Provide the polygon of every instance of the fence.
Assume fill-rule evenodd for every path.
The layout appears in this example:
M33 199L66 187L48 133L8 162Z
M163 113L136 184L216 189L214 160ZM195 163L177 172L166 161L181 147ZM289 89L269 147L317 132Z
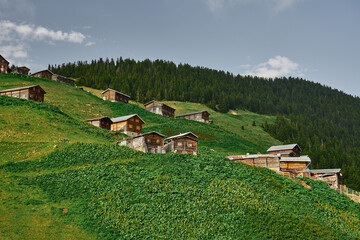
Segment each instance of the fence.
M360 192L359 192L347 187L346 185L340 185L340 188L338 189L336 189L339 193L347 195L347 196L355 202L360 203Z

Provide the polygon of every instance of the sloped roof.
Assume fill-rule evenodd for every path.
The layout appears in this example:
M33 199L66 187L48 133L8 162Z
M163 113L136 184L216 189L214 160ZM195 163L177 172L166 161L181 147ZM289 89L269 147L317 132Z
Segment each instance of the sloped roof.
M34 76L34 75L39 73L42 72L46 72L46 71L53 75L54 75L54 73L47 69L43 70L36 72L30 75L33 76Z
M184 133L173 136L170 137L165 139L165 140L169 140L174 139L181 138L185 137L186 138L192 139L197 141L198 136L194 134L191 132L186 132L188 133ZM192 135L196 138L195 139L187 136L185 136L189 134Z
M270 147L267 151L269 152L274 151L290 150L294 149L297 146L300 150L301 152L301 148L297 145L299 144L290 144L286 145L279 145Z
M193 112L181 114L174 116L177 117L183 116L196 114L206 112L210 115L206 110L202 110L202 111Z
M1 55L0 54L0 58L4 59L9 65L9 62Z
M105 116L101 117L89 119L85 119L84 121L93 121L97 120L106 119L106 118L110 120L111 122L111 119L109 117Z
M152 134L156 134L164 138L165 136L155 131L151 131L151 132L144 133L140 135L130 138L126 139L123 140L118 142L118 143L120 142L134 139L145 136L146 135Z
M164 105L170 108L175 110L175 109L165 104L165 103L154 100L153 100L151 101L150 101L144 104L145 107L150 104L154 102L159 103L162 105Z
M145 122L141 117L136 114L130 114L132 115L128 115L114 118L110 119L114 122L113 123L125 121L135 116L139 117L142 122L145 123Z
M125 96L129 98L131 97L127 95L116 90L109 88L105 90L101 93L103 94L107 92L108 91L113 91L120 94Z
M13 71L17 69L25 69L29 71L30 69L29 68L25 66L20 66L22 67L17 67L13 69Z
M306 155L298 157L281 157L280 162L311 162L311 159Z
M311 173L340 173L341 171L341 169L317 169L313 170L310 170Z
M4 92L8 92L21 90L28 89L34 87L40 87L41 89L44 93L45 94L46 92L38 85L33 85L31 86L20 87L16 88L8 89L0 91L0 93Z

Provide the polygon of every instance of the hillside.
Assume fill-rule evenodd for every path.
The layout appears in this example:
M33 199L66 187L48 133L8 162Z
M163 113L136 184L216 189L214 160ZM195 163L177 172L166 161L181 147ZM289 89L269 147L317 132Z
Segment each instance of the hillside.
M285 143L295 142L301 145L303 149L303 153L311 156L313 168L342 168L344 183L352 187L360 190L360 162L358 158L360 151L359 145L360 141L360 99L323 85L302 79L292 77L269 79L248 76L234 75L230 73L201 67L193 67L187 64L181 64L177 65L172 62L160 60L152 61L148 59L141 61L120 58L116 59L102 59L85 62L69 63L56 66L50 66L51 70L62 75L78 78L80 84L99 89L104 89L110 87L126 93L132 96L134 100L143 103L153 99L161 100L202 103L213 109L226 113L230 110L242 109L261 114L279 116L275 124L268 124L265 129L274 137Z
M360 205L331 189L325 183L304 179L313 189L306 189L300 184L266 169L248 166L225 159L224 154L265 151L269 145L280 143L264 131L261 125L274 122L276 118L240 110L225 114L219 113L197 103L171 101L166 103L177 108L176 114L201 109L207 109L215 123L211 125L182 119L172 119L147 112L140 103L127 104L107 102L85 91L63 84L44 79L26 77L19 75L0 74L0 89L29 85L40 84L46 92L44 104L0 95L0 140L0 239L71 239L182 238L287 239L291 238L304 239L324 238L339 239L355 239L360 237ZM181 132L194 131L200 138L199 156L175 154L146 154L113 144L118 140L107 131L83 122L84 118L106 115L114 117L137 112L145 120L144 131L156 130L169 136ZM66 138L68 142L59 141Z

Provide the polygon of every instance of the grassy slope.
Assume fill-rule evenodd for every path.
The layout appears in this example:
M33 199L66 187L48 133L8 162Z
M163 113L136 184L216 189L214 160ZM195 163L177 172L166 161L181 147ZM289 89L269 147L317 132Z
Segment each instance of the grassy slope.
M0 74L0 89L27 85L40 84L47 92L45 104L4 97L0 98L0 127L3 131L1 136L0 149L3 156L0 163L13 162L0 166L0 198L0 239L19 239L29 238L38 239L80 239L126 237L144 238L144 234L151 237L208 238L264 238L298 236L324 238L359 238L359 206L321 184L312 182L314 189L309 190L269 171L230 162L222 157L224 153L265 151L268 146L279 142L264 133L259 125L266 120L271 123L273 118L242 111L236 116L229 114L224 115L211 111L215 124L211 125L185 120L176 120L149 113L137 104L110 103L79 89L48 80ZM200 157L174 154L148 155L111 145L58 143L60 138L69 138L71 142L112 142L104 130L98 129L80 121L85 118L107 115L113 117L137 112L146 122L144 131L156 130L168 135L191 130L200 136L200 145L219 150L221 154L209 151L202 147ZM181 112L205 109L201 104L170 102ZM60 208L69 208L69 214L61 214ZM42 137L33 143L35 133ZM347 226L336 219L346 220ZM32 122L34 113L38 121ZM257 126L251 126L254 119ZM243 125L246 130L238 130ZM267 222L275 222L270 227Z

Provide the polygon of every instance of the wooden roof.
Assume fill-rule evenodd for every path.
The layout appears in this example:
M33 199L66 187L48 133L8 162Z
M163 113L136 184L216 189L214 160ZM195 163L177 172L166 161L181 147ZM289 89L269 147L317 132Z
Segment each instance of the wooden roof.
M180 114L175 117L178 117L183 116L192 115L205 112L209 114L210 115L206 110L201 111L193 112L188 113Z
M231 160L240 160L245 159L262 158L271 158L280 157L280 154L251 154L247 155L241 155L229 156L225 157Z
M311 162L311 160L306 154L305 156L295 157L281 157L280 162Z
M4 60L5 60L5 63L6 61L9 65L9 63L1 54L0 57L1 58Z
M31 88L35 87L39 87L44 93L45 94L46 92L38 85L33 85L31 86L20 87L16 88L8 89L0 91L0 93L7 92L17 91Z
M52 75L54 75L54 73L47 69L43 70L36 72L30 75L33 76L41 72L48 72Z
M194 134L190 132L186 132L188 133L179 134L179 135L172 136L164 140L169 140L183 138L187 138L197 141L198 136L197 136ZM193 136L194 136L194 138L186 136L188 135L189 135L189 134Z
M116 90L109 88L105 90L101 93L103 94L107 92L108 91L112 91L118 93L127 97L129 98L131 97L127 95Z
M154 102L159 103L163 106L166 106L174 110L175 110L175 109L161 102L154 100L151 101L144 104L145 107L150 104Z
M25 66L20 66L22 67L17 67L13 69L13 71L17 69L27 69L25 70L30 71L30 69Z
M88 122L89 121L94 121L104 119L109 119L111 122L111 119L109 117L105 116L101 117L89 119L87 119L83 120Z
M289 144L287 145L279 145L270 147L267 151L269 152L276 151L291 150L292 150L297 146L300 150L301 152L301 149L298 144Z
M314 170L310 170L310 172L315 174L320 173L320 174L323 173L341 173L341 169L316 169Z
M114 118L110 119L114 122L113 123L125 121L135 116L139 117L142 122L145 123L145 122L141 117L136 114L131 114L133 115L128 115Z

